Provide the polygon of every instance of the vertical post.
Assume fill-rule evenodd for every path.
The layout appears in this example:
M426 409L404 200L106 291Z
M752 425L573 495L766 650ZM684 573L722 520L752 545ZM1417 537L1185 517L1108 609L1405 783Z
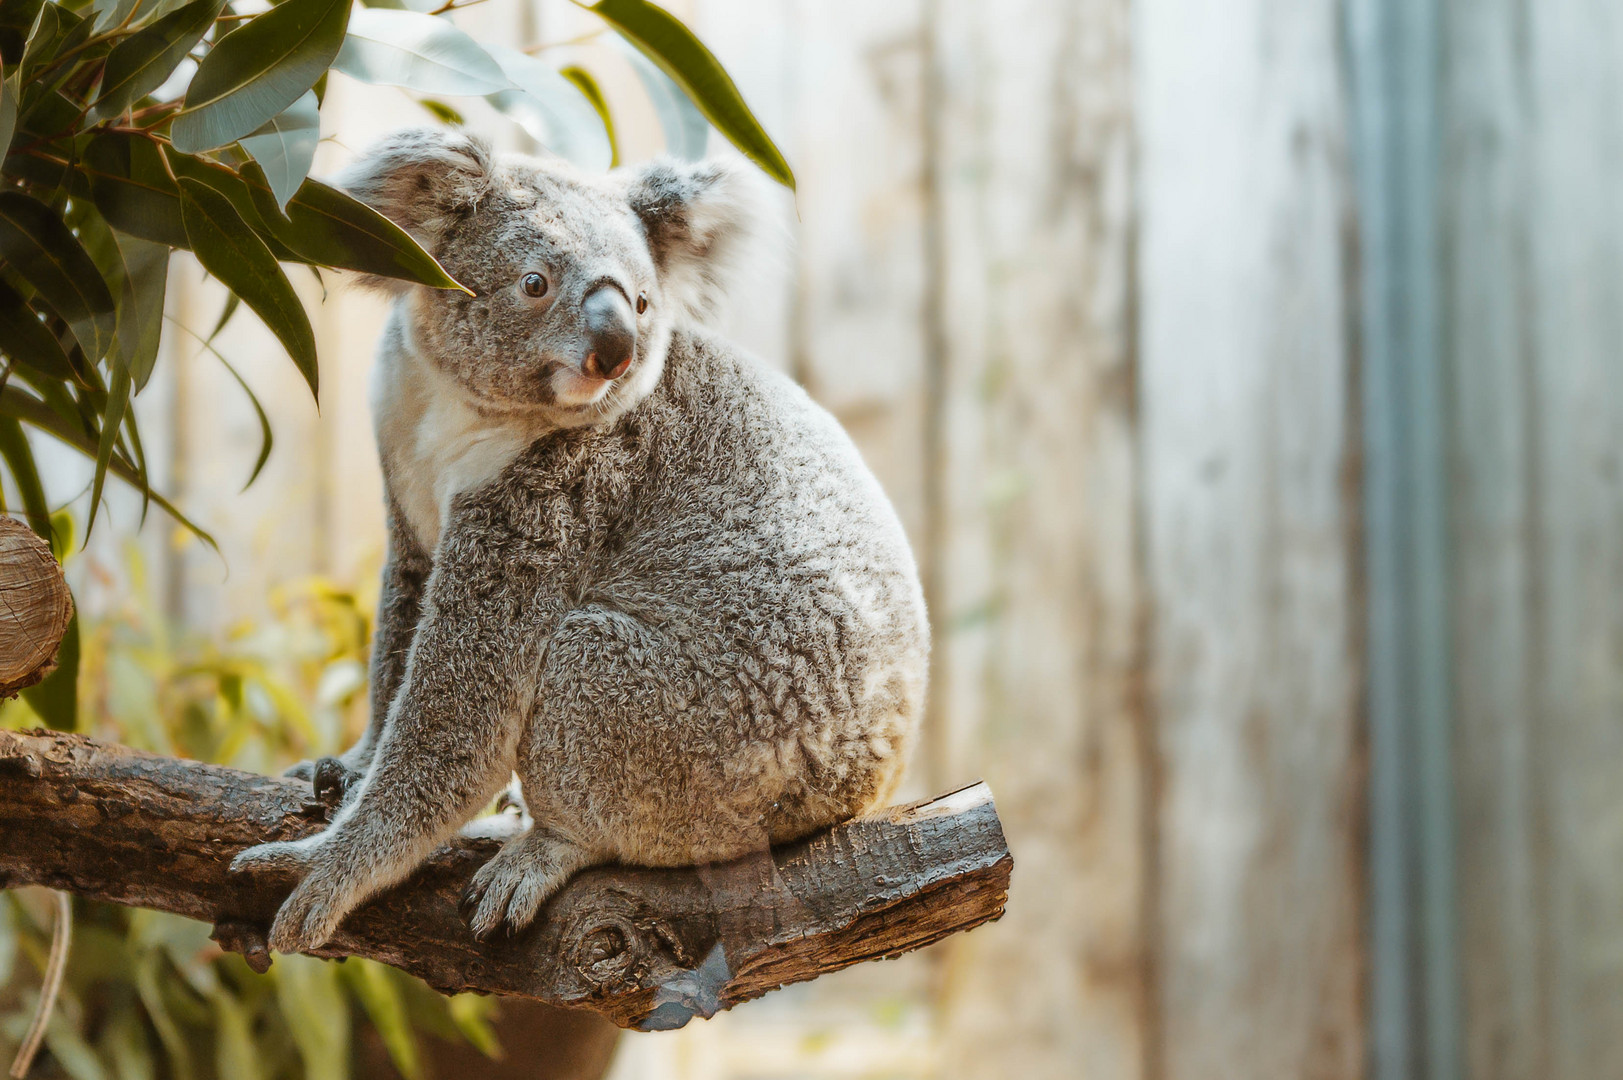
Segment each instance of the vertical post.
M1446 416L1440 343L1438 193L1438 12L1436 0L1353 0L1347 8L1362 259L1364 489L1368 688L1371 759L1370 839L1371 1047L1375 1080L1453 1080L1460 1076L1458 962L1455 911L1447 494L1445 475Z

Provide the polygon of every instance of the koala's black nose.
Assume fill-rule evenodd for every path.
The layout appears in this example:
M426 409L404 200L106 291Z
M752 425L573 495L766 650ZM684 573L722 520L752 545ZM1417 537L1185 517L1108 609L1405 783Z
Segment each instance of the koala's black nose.
M607 380L618 378L628 369L633 358L636 341L636 326L630 303L618 287L606 283L594 287L584 299L582 308L587 344L587 353L583 365L584 374Z

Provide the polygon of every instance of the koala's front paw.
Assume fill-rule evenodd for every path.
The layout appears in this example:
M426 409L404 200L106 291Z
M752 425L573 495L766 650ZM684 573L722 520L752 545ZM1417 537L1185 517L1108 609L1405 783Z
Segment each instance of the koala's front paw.
M273 951L285 953L307 952L324 944L331 939L345 917L358 901L342 885L337 874L321 865L311 870L283 903L276 916L267 939L268 947Z
M483 941L505 924L509 936L517 933L533 921L542 904L565 883L572 874L591 860L584 849L545 830L533 828L509 841L475 873L463 895L461 909L476 938Z
M296 877L299 882L280 907L267 937L270 950L286 953L305 952L329 941L344 917L360 901L357 892L333 858L334 851L323 842L328 834L322 833L299 841L266 843L243 851L231 862L232 873L259 872Z
M229 869L229 873L263 873L304 877L311 865L314 847L308 840L269 842L245 849L234 858Z

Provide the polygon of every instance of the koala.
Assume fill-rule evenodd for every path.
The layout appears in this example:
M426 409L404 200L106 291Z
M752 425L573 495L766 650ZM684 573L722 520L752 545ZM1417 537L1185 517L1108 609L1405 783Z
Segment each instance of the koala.
M672 163L588 176L555 159L499 154L462 132L416 129L386 138L337 181L409 231L473 294L381 281L396 297L378 352L373 405L385 486L389 545L372 660L373 709L369 729L340 759L352 785L325 832L244 850L232 869L274 868L299 879L271 926L270 947L287 953L321 946L359 903L404 879L517 776L528 812L525 823L472 878L463 905L474 934L521 930L575 870L606 861L656 867L726 861L847 819L884 802L898 783L924 707L929 638L917 566L893 508L840 425L792 382L705 330L706 319L726 297L730 270L764 219L755 174L726 162Z

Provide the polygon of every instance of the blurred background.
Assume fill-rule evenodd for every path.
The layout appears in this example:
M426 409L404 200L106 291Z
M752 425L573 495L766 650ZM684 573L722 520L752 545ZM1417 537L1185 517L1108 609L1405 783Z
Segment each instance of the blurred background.
M919 798L984 776L994 793L1017 864L1004 920L900 960L846 970L675 1032L621 1037L610 1074L618 1080L1434 1077L1589 1080L1623 1075L1623 8L1613 0L772 0L671 0L720 58L799 178L781 213L794 247L738 301L724 328L765 362L788 370L844 422L902 513L923 568L937 638L928 729L904 796ZM322 367L321 412L269 333L240 313L212 341L265 403L276 444L256 483L260 419L231 376L202 346L224 307L222 288L177 258L158 373L139 399L155 482L220 539L218 556L122 490L70 569L85 631L81 699L127 742L264 769L345 744L363 722L365 636L383 549L381 494L365 389L385 302L328 276L326 296L306 277ZM309 1034L251 1025L257 984L185 926L121 921L102 944L143 977L94 1033L73 993L95 977L78 967L40 1075L173 1076L174 1045L211 1030L190 1068L205 1076L310 1069ZM423 1002L390 974L345 976L356 1026L281 959L283 1012L303 1007L339 1077L356 1045L354 1075L483 1070L412 1046L409 1029L519 1044L499 1002ZM661 126L625 57L591 34L600 24L562 0L493 0L453 16L477 38L570 49L603 80L627 162L662 151ZM435 120L410 94L332 75L315 173L326 175L386 130ZM22 895L9 904L0 962L13 1040L35 990L48 907ZM477 100L455 103L469 126L507 149L536 149L525 130ZM39 444L54 504L82 496L90 466ZM14 703L4 723L35 722Z

